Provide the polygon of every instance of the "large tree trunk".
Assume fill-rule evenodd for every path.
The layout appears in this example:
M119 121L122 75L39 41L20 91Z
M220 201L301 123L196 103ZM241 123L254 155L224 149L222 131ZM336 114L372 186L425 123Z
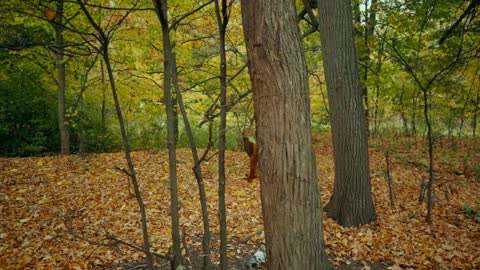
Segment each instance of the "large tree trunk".
M369 169L368 144L365 113L362 103L356 53L354 43L351 0L318 0L319 6L321 40L324 59L324 65L329 101L334 153L335 175L334 191L331 199L326 208L328 215L344 226L353 226L372 222L375 218L375 211L372 199Z
M58 123L60 132L61 146L61 154L70 154L70 133L69 128L66 122L66 100L65 96L66 88L66 75L64 59L63 24L63 0L58 0L56 3L56 16L54 25L56 33L56 45L57 49L56 56L56 65L58 76L57 80L58 88Z
M261 196L267 252L267 268L271 270L284 269L328 269L329 267L324 247L322 221L322 210L315 159L312 148L310 118L310 107L308 81L304 52L296 19L294 1L284 0L277 1L271 0L258 1L242 0L242 14L249 66L249 72L252 83L257 129L257 141L259 148L259 162L261 185Z

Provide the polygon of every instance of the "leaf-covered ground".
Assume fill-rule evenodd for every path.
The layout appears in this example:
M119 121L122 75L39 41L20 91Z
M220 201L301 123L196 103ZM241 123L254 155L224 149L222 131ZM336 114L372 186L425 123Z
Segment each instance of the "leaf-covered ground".
M0 158L0 269L101 269L127 262L140 261L143 255L123 245L112 248L105 239L105 232L140 246L141 238L140 220L132 187L126 175L115 167L126 167L122 153L89 155L84 157L74 155L34 158ZM404 139L396 142L376 141L371 142L371 168L374 199L377 211L377 221L373 224L355 228L343 228L324 216L326 246L334 264L346 264L370 261L387 263L390 269L480 269L480 223L465 215L465 206L474 210L480 205L479 154L472 151L472 141L452 145L445 142L437 142L435 205L432 226L425 223L425 205L418 202L420 181L427 176L425 140ZM228 230L230 240L229 257L240 260L249 252L255 252L254 245L262 240L262 223L258 180L250 183L243 179L249 168L246 154L238 152L227 152L227 186ZM165 255L170 245L169 195L167 154L163 151L153 152L135 152L133 156L148 211L149 229L154 250ZM196 181L191 170L191 156L188 149L178 150L178 170L181 205L181 225L190 250L199 250L202 228L200 207ZM333 186L333 165L330 141L320 136L316 149L323 204L327 202ZM217 203L216 161L212 160L204 165L212 234L218 234ZM390 206L388 188L385 178L385 151L386 147L391 151L395 201L395 209ZM236 243L248 236L251 250L245 250ZM212 254L212 261L218 260L217 254Z

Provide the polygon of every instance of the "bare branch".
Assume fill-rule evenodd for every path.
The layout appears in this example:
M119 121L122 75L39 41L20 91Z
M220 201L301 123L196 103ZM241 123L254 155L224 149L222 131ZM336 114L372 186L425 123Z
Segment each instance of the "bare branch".
M172 23L169 28L169 30L176 28L181 21L185 19L191 15L195 13L212 3L213 3L213 0L210 0L204 4L186 13L181 15L176 18L173 18Z
M472 0L468 7L467 8L455 22L455 23L450 26L445 32L443 36L438 40L438 44L440 45L443 44L446 39L450 37L453 33L453 32L463 20L465 17L471 13L473 13L474 9L480 4L480 0Z

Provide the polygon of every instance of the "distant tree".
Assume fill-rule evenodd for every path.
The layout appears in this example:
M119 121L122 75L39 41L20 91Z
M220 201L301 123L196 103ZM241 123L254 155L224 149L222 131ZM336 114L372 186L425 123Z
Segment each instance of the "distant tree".
M375 210L372 199L369 169L368 142L366 119L361 96L359 74L354 38L352 7L350 0L318 0L320 31L325 73L329 103L333 142L335 173L335 179L333 195L326 207L327 214L343 226L353 226L370 223L375 220Z
M66 99L65 95L66 89L66 75L64 53L64 47L63 34L64 28L63 24L64 10L64 0L56 0L56 7L53 25L55 29L56 35L56 61L57 75L58 97L58 123L60 132L61 150L61 154L70 154L70 132L66 117Z
M428 166L428 182L423 184L420 193L420 201L424 200L425 190L427 197L427 210L426 221L431 224L434 197L435 179L434 137L435 129L434 106L432 106L433 100L438 94L438 90L461 65L467 66L473 59L478 59L479 39L475 31L465 25L463 30L455 35L449 34L447 39L437 44L437 36L444 35L442 31L438 29L437 17L451 17L451 12L448 1L431 1L413 2L408 11L418 14L417 20L403 22L405 28L412 32L407 34L402 31L401 39L397 29L386 37L386 43L391 59L407 73L421 97L427 140L429 165ZM466 21L471 24L475 23L474 17ZM446 97L442 96L440 101L444 103ZM433 41L435 45L430 46ZM466 10L472 7L469 5ZM396 14L398 11L393 9ZM467 92L466 96L471 95Z
M329 269L329 264L325 252L322 223L322 209L316 171L316 164L312 146L310 119L310 108L308 80L304 51L296 19L294 1L285 0L277 1L258 1L242 0L242 16L248 56L250 77L252 82L258 147L262 205L267 253L267 269Z

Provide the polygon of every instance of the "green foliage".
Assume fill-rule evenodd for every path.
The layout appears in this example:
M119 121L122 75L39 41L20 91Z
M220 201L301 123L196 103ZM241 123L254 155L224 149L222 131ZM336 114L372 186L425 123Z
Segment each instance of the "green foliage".
M364 1L354 12L361 20L355 22L356 40L362 84L368 88L371 136L423 135L425 130L421 91L414 77L410 74L402 60L410 64L420 83L424 85L440 70L454 60L462 46L461 59L449 72L435 79L429 87L430 115L434 130L440 135L457 135L462 124L462 136L473 134L472 123L478 100L476 90L480 85L478 78L478 63L470 58L479 48L478 17L471 16L440 46L437 41L467 7L468 1L395 1L378 1L374 7L364 6ZM0 42L4 47L23 50L1 52L0 59L1 104L0 127L2 155L38 155L57 151L59 138L56 120L56 89L55 48L51 46L32 46L55 44L55 36L52 22L45 17L45 9L54 7L54 2L22 1L14 0L0 3L0 18L4 24L0 28ZM88 7L94 18L105 30L112 31L111 54L120 100L133 150L166 148L166 130L163 93L163 55L158 21L153 11L134 11L122 22L126 11ZM65 3L65 18L69 19L64 34L66 48L67 88L67 121L72 133L72 151L104 152L119 151L122 147L118 125L104 65L92 47L98 45L94 38L85 34L95 32L84 16L78 15L79 5L74 1ZM172 29L171 36L176 57L179 85L191 123L197 147L207 147L209 136L207 124L197 127L207 110L211 116L218 115L219 67L217 28L212 6L208 6L185 18ZM249 126L253 117L253 101L250 94L238 102L237 98L251 88L245 63L246 55L241 25L240 4L233 2L227 33L227 56L229 81L227 103L237 103L228 113L227 149L238 149L241 141L240 131ZM312 131L321 133L330 132L327 94L323 70L319 33L314 33L304 38L305 54L309 72ZM171 18L180 18L199 6L199 1L189 0L169 2ZM365 20L370 11L376 11L376 22L374 32L365 40L363 36L369 25ZM178 148L189 147L181 118L179 118ZM126 7L137 1L91 1L91 4ZM218 119L214 118L212 138L215 144L218 137ZM298 25L303 33L307 32L311 25L302 20ZM140 0L138 8L151 8L151 2ZM363 81L365 69L369 78ZM303 8L303 3L297 0L298 7ZM102 105L106 113L102 120Z
M72 145L74 153L82 151L89 152L111 152L120 151L122 148L122 144L119 131L117 127L111 124L109 124L102 128L101 113L101 108L97 107L93 104L89 104L88 106L81 107L78 112L73 115L70 119L72 136ZM82 144L84 149L80 149Z
M18 73L14 73L0 80L0 155L5 156L25 156L38 155L57 151L59 144L59 138L54 97L38 84L39 75L39 71L34 68L24 71L29 73L27 78L25 74Z
M4 24L3 27L0 27L0 43L4 46L8 48L17 49L27 48L35 46L39 46L53 44L54 40L54 36L51 31L44 27L38 25L32 24L18 23L16 24Z

